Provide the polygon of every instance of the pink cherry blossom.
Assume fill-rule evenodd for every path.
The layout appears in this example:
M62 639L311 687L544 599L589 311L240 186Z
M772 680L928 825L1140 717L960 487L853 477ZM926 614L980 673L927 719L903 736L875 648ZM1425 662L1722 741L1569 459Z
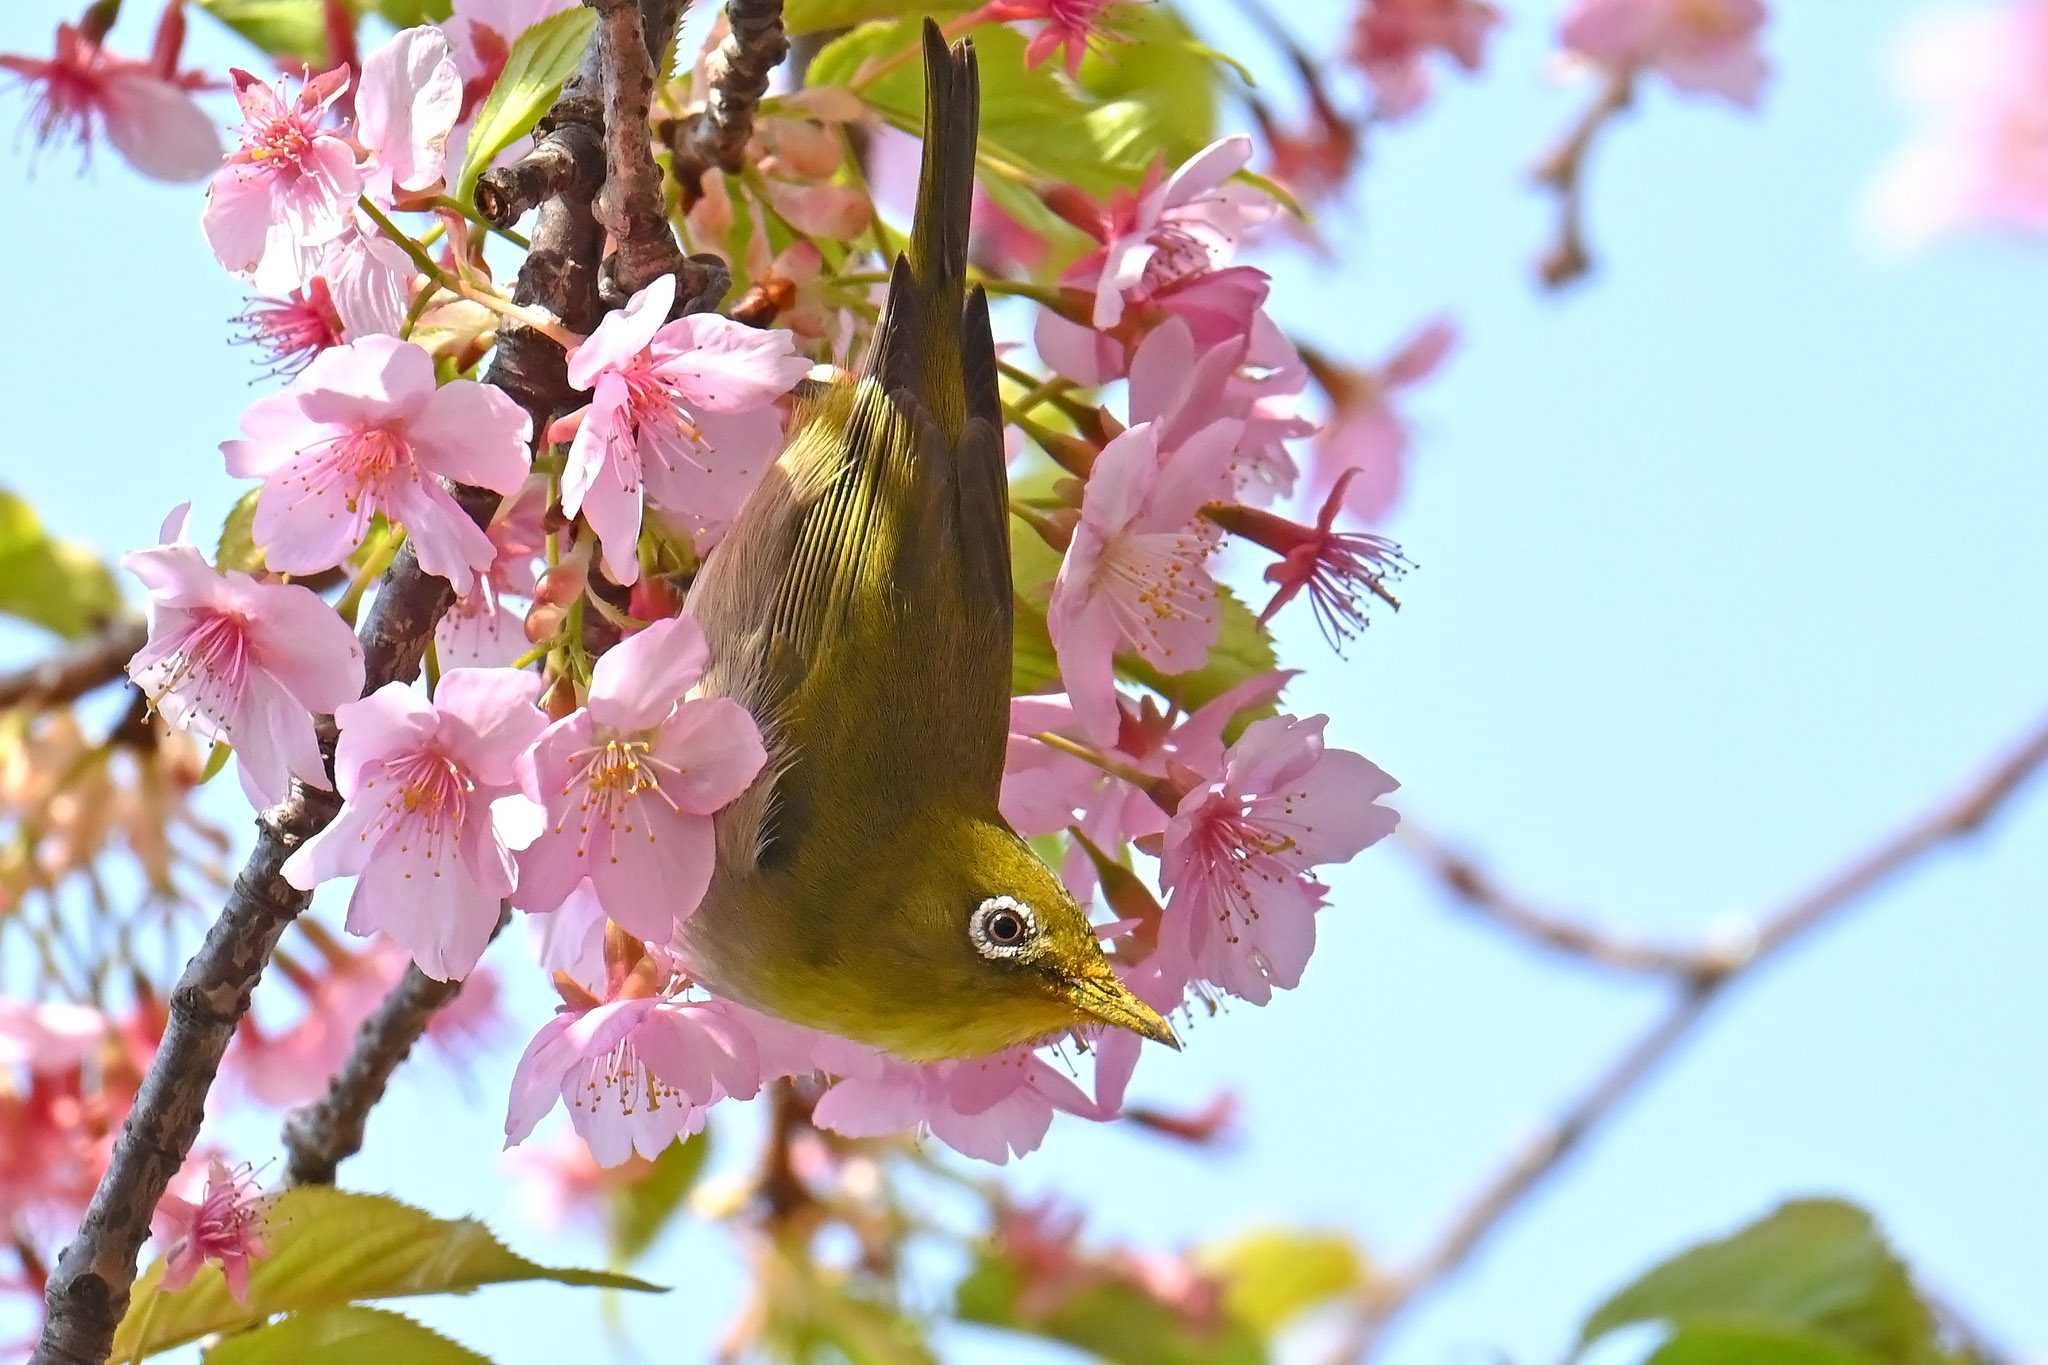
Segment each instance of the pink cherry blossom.
M677 922L693 912L709 884L713 861L712 815L747 789L767 759L759 731L745 709L728 698L683 699L705 670L707 650L702 630L687 616L657 622L604 653L597 664L585 707L550 726L518 764L523 791L546 810L546 828L521 856L521 881L514 903L533 912L554 910L587 878L608 917L643 939L667 943Z
M1897 85L1920 114L1919 126L1868 191L1862 214L1879 245L1894 250L1914 250L1945 234L1972 227L2048 234L2048 105L2048 0L2016 0L2005 5L1932 14L1912 23L1902 35L1895 63Z
M1394 405L1398 395L1436 374L1458 341L1456 326L1447 319L1431 319L1409 337L1375 370L1357 371L1318 360L1316 375L1334 405L1330 418L1313 440L1305 491L1324 499L1351 471L1356 471L1346 484L1345 502L1353 512L1370 521L1382 520L1396 503L1405 483L1407 455L1411 444L1407 421Z
M238 1303L247 1303L251 1265L270 1254L264 1239L267 1200L256 1191L251 1175L246 1169L232 1170L216 1158L210 1164L204 1194L195 1201L170 1192L161 1198L151 1218L151 1231L163 1247L167 1265L159 1288L170 1293L186 1287L204 1263L220 1266L229 1291Z
M545 546L544 517L549 497L545 480L535 476L486 530L496 555L471 592L457 599L435 628L437 655L443 668L508 666L529 648L524 633L524 612L507 603L507 597L531 597L536 585L538 557Z
M1363 0L1354 21L1349 58L1363 70L1375 91L1374 114L1390 120L1412 113L1426 100L1430 84L1423 62L1430 51L1442 51L1467 72L1476 72L1482 65L1486 35L1501 19L1499 8L1485 0Z
M1167 788L1134 782L1035 738L1045 732L1077 740L1084 737L1069 701L1056 698L1014 698L999 807L1014 829L1026 836L1056 833L1075 825L1100 848L1113 849L1130 840L1163 833L1169 816L1160 803ZM1163 711L1150 697L1138 702L1119 694L1117 738L1101 749L1121 770L1162 784L1178 773L1184 782L1215 776L1223 768L1223 730L1244 711L1270 705L1295 673L1277 669L1245 679L1191 712ZM1096 875L1093 863L1078 845L1072 845L1061 869L1062 880L1080 897L1093 893Z
M962 1154L998 1165L1035 1150L1044 1139L1056 1110L1098 1118L1097 1106L1072 1081L1035 1052L1020 1047L988 1058L921 1064L885 1058L865 1074L842 1076L818 1101L812 1117L819 1126L849 1137L883 1136L923 1128Z
M725 1001L651 996L613 1000L584 1010L567 1006L537 1032L514 1070L505 1125L506 1147L521 1143L559 1099L599 1165L613 1167L634 1154L653 1159L670 1143L700 1129L707 1107L725 1098L749 1099L763 1082L762 1067L748 1014Z
M312 713L330 712L359 696L364 680L364 653L352 632L327 604L303 586L261 583L241 571L217 572L180 536L186 508L180 506L165 524L160 545L128 553L122 561L149 590L150 633L126 671L169 724L234 746L242 785L253 801L265 807L283 800L292 777L323 790L330 785L313 732Z
M234 320L244 331L233 339L256 347L274 375L289 377L301 372L319 353L344 343L344 326L325 278L316 275L304 288L294 289L281 298L255 298Z
M1063 279L1093 293L1091 325L1100 331L1116 328L1130 305L1155 301L1171 291L1206 282L1229 264L1241 240L1255 227L1271 219L1277 207L1251 186L1233 183L1231 178L1250 163L1253 148L1249 136L1235 135L1215 141L1167 177L1156 166L1136 195L1121 195L1092 214L1061 207L1100 240L1102 247L1076 263Z
M1717 94L1743 106L1755 106L1769 69L1755 42L1768 15L1763 0L1578 0L1564 18L1560 36L1565 47L1615 72L1657 69L1679 89L1690 93Z
M403 30L364 58L355 103L355 137L368 153L362 190L381 204L388 204L402 192L428 191L442 179L450 135L462 108L463 83L446 37L437 26L423 25Z
M1165 673L1179 673L1202 665L1218 629L1216 586L1204 565L1217 540L1215 531L1196 519L1203 505L1229 491L1229 462L1242 425L1223 420L1203 428L1170 452L1162 449L1157 428L1149 423L1131 427L1102 450L1088 479L1080 520L1053 587L1047 621L1061 672L1084 732L1098 743L1114 739L1117 727L1112 656L1126 649Z
M203 80L182 76L176 71L175 40L150 64L112 55L77 25L58 25L55 52L48 60L0 53L0 70L11 72L35 92L29 124L39 145L68 140L88 155L94 137L101 133L132 168L152 179L177 182L201 180L219 165L222 144L214 124L188 93Z
M602 991L606 979L605 936L608 919L589 879L582 879L554 911L531 916L528 921L536 957L546 971L562 974L592 993Z
M1323 902L1324 890L1309 874L1318 865L1343 862L1393 830L1397 816L1376 799L1396 789L1393 780L1362 756L1324 745L1325 718L1275 717L1253 723L1225 756L1219 776L1183 797L1164 834L1159 881L1169 894L1160 954L1169 962L1182 957L1189 974L1254 1003L1267 1003L1273 989L1297 986L1314 944L1314 915Z
M364 183L353 144L327 120L330 108L351 83L349 70L341 67L310 79L294 96L282 85L273 88L240 68L231 72L245 122L239 131L241 143L211 182L201 223L216 257L228 270L251 277L258 291L278 296L302 285L316 264L321 249L350 225Z
M777 452L782 417L772 404L810 370L787 331L758 330L709 313L667 321L676 290L675 276L667 274L638 292L625 307L609 315L568 360L569 383L594 395L579 415L562 482L563 511L585 517L600 537L607 574L628 586L638 579L637 543L646 501L711 529L729 522Z
M1255 315L1249 335L1234 335L1205 346L1198 344L1194 330L1182 317L1170 317L1147 334L1130 355L1128 402L1131 423L1158 423L1162 447L1173 448L1207 424L1226 419L1241 423L1242 431L1233 460L1233 485L1238 498L1261 503L1291 491L1298 472L1285 442L1312 434L1316 426L1299 413L1299 398L1310 374L1294 346L1262 310Z
M533 703L542 684L537 674L504 669L456 669L444 674L431 703L403 684L394 682L337 711L336 780L345 805L334 821L286 860L281 874L302 891L337 877L357 876L345 927L364 937L380 930L409 951L421 972L438 980L460 980L475 966L498 920L500 902L516 885L515 862L493 819L492 802L516 792L515 763L547 723Z
M109 1031L108 1021L96 1008L59 1002L34 1002L0 997L0 1075L19 1067L31 1072L60 1070L75 1065L90 1055Z
M1397 544L1383 536L1362 532L1337 532L1332 527L1347 498L1347 484L1359 471L1347 470L1331 490L1313 527L1303 527L1269 514L1251 512L1270 529L1260 542L1281 552L1281 560L1267 569L1264 577L1278 588L1261 615L1261 623L1269 622L1279 610L1306 588L1317 620L1327 642L1336 649L1367 626L1368 598L1395 605L1386 581L1402 576L1409 565Z
M377 512L403 527L423 569L450 580L459 596L470 592L478 572L490 569L498 549L453 499L442 478L511 495L528 476L531 419L498 388L460 379L436 388L432 358L416 344L373 335L320 353L285 391L257 400L241 417L244 439L222 443L231 475L265 479L252 528L271 568L295 574L341 565L358 546Z
M992 0L973 16L981 21L1006 23L1043 21L1045 26L1032 37L1025 50L1026 67L1035 68L1055 53L1061 53L1069 76L1076 77L1092 40L1105 35L1100 21L1116 0Z

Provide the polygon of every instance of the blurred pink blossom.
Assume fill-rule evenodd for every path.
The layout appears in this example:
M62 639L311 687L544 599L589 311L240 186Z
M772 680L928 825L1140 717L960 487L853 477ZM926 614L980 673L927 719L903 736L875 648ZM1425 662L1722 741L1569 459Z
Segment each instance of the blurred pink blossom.
M639 576L637 548L645 501L690 518L707 530L729 522L777 452L782 420L773 403L809 372L810 362L796 354L790 332L751 328L716 315L701 314L668 321L677 286L673 275L664 275L637 293L625 307L608 315L568 359L568 379L575 388L593 391L592 402L557 426L575 431L561 485L564 514L585 516L600 539L606 571L619 584L631 585Z
M1115 0L992 0L970 18L978 21L1009 23L1043 21L1044 26L1033 35L1025 50L1026 68L1034 68L1056 53L1061 54L1069 77L1077 77L1091 41L1106 36L1102 24L1103 15L1114 6Z
M176 37L167 42L160 29L158 56L149 64L112 55L77 25L58 24L54 56L44 59L0 53L0 66L35 92L29 123L39 146L68 139L88 155L94 137L101 133L129 165L148 178L177 182L202 180L220 164L221 140L213 122L189 94L204 79L180 75L176 69ZM166 10L165 25L182 37L182 20L175 5Z
M703 633L694 620L681 615L656 622L607 651L597 662L585 707L551 725L519 762L519 781L528 798L546 809L546 827L520 857L521 879L514 903L531 911L554 911L587 878L606 916L642 939L667 943L679 921L694 911L710 882L714 853L711 816L747 789L767 759L759 731L745 709L729 698L684 698L702 675L708 656Z
M1913 250L1944 234L1973 227L2048 234L2048 36L2048 0L2011 0L1999 6L1938 13L1913 22L1902 36L1896 61L1896 80L1906 98L1918 108L1923 118L1913 137L1882 171L1866 196L1862 216L1880 244L1894 250Z
M379 511L405 529L422 569L448 579L459 595L470 593L478 572L491 568L499 549L454 500L442 478L510 495L527 479L531 418L497 387L459 379L437 388L432 358L421 347L386 336L372 336L321 352L283 392L258 399L241 416L243 438L221 445L231 475L265 479L252 528L271 568L296 574L343 564L359 544Z
M1374 115L1384 119L1398 119L1416 111L1429 95L1429 80L1423 61L1431 51L1442 51L1466 72L1478 72L1483 61L1486 36L1501 19L1500 9L1485 0L1363 0L1353 22L1349 58L1363 70L1375 91Z
M181 536L187 508L181 505L164 524L160 545L128 553L122 561L148 588L150 628L147 644L129 662L126 671L172 728L189 729L203 739L233 744L243 789L256 804L267 807L283 800L292 777L323 790L330 785L313 733L312 714L329 712L359 696L364 680L364 654L354 634L329 605L303 586L261 583L241 571L217 572Z
M442 676L432 703L398 682L337 710L336 782L345 804L337 818L285 861L281 875L303 891L338 877L357 876L345 927L359 936L381 931L410 952L421 972L437 980L460 980L473 969L498 920L500 902L517 883L514 859L494 824L492 804L515 791L514 763L546 725L534 703L542 681L537 674L506 669L455 669Z
M0 1069L23 1068L31 1073L58 1070L75 1065L91 1054L108 1031L107 1019L95 1008L61 1002L39 1002L0 997Z
M1447 318L1428 321L1408 338L1375 370L1355 370L1318 359L1312 363L1317 378L1333 403L1327 423L1314 436L1303 492L1324 500L1347 474L1352 474L1344 496L1349 509L1370 522L1384 519L1397 501L1405 483L1410 437L1407 423L1393 404L1399 393L1435 375L1458 342L1457 328Z
M1762 0L1577 0L1562 22L1561 39L1565 47L1618 74L1645 69L1660 71L1676 88L1689 93L1719 95L1745 107L1757 104L1769 67L1755 44L1768 14Z

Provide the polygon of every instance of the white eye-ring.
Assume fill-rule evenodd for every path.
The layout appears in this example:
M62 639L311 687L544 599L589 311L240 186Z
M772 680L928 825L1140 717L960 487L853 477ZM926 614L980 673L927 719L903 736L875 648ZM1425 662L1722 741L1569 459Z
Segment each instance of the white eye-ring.
M1022 952L1037 931L1035 914L1027 904L1007 895L992 897L982 902L973 913L969 925L969 936L975 947L984 957L994 960L1013 957Z

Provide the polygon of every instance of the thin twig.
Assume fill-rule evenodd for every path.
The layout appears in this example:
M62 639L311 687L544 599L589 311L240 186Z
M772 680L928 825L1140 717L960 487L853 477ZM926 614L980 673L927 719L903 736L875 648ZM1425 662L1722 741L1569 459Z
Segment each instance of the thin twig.
M790 50L782 20L783 0L730 0L725 11L729 32L705 63L709 87L704 108L676 125L672 134L673 166L687 207L702 196L702 177L713 170L736 174L742 167L745 147L752 134L758 106L767 89L771 75Z
M63 704L123 677L126 663L146 643L146 627L142 621L125 617L110 623L93 635L40 662L0 675L0 710L18 706L40 708Z
M1629 107L1633 97L1633 71L1625 70L1610 74L1595 100L1584 110L1557 145L1538 162L1534 177L1556 193L1560 205L1557 237L1538 259L1538 274L1547 288L1560 289L1589 273L1593 259L1584 233L1583 214L1584 183L1590 151L1602 129L1618 114Z
M1722 974L1740 965L1751 954L1748 946L1726 947L1667 944L1622 937L1572 916L1541 907L1505 888L1474 860L1446 846L1404 817L1395 841L1431 875L1452 900L1511 933L1545 949L1615 971L1690 978Z
M436 1011L454 999L461 989L461 981L436 981L409 965L402 979L361 1026L349 1056L331 1080L325 1096L290 1112L284 1126L288 1184L332 1184L340 1162L361 1150L368 1113L381 1098L393 1073L423 1034Z
M1527 1142L1460 1207L1425 1251L1407 1269L1379 1278L1367 1294L1340 1359L1368 1360L1385 1332L1401 1314L1456 1273L1479 1245L1657 1070L1728 987L1940 846L1977 831L2032 777L2048 764L2048 717L1960 795L1947 800L1763 918L1747 959L1726 972L1690 978L1665 1011L1617 1055L1594 1082L1544 1131Z

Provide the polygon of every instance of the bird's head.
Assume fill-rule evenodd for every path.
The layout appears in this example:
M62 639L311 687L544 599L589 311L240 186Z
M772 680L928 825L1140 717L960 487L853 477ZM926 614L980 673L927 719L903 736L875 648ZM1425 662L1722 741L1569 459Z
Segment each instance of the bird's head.
M874 1021L871 1039L901 1055L921 1060L986 1054L1077 1028L1106 1025L1179 1047L1168 1021L1124 986L1105 955L1086 913L1033 851L999 819L959 816L909 823L890 851L890 907L869 925L877 979L890 981L896 998L890 1019Z

